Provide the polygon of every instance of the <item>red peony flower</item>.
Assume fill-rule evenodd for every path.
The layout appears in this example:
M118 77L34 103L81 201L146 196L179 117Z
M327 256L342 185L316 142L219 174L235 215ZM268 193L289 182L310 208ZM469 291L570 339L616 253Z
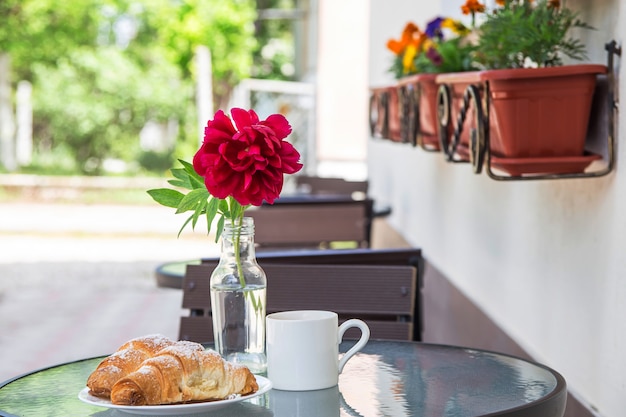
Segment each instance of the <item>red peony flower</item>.
M202 146L195 155L193 161L194 170L204 178L206 188L212 196L222 199L231 196L242 206L252 205L259 206L265 201L271 204L279 197L284 181L283 175L296 173L302 168L299 152L288 142L284 140L291 132L291 126L284 116L277 114L269 116L266 120L260 121L258 115L252 110L247 111L239 108L232 108L231 114L236 126L221 109L216 113L213 120L208 121Z

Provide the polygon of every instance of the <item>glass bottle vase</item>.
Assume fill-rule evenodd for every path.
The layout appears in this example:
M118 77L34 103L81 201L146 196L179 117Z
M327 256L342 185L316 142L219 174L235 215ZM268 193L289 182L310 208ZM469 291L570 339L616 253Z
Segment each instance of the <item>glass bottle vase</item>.
M215 349L228 361L245 365L254 373L262 373L266 371L265 338L266 275L256 260L254 245L254 225L252 217L243 217L241 224L232 224L230 220L226 220L221 237L221 251L219 264L213 272L210 279L212 313Z

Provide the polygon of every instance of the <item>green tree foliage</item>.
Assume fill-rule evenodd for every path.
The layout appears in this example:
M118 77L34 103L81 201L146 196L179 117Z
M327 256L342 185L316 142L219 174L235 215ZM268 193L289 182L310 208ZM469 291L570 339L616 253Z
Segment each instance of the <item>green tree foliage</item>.
M185 76L194 76L196 71L193 61L196 46L206 45L211 50L214 85L214 95L216 107L224 107L232 89L241 79L249 77L252 64L252 53L257 44L254 35L254 21L256 17L255 3L251 0L187 0L176 2L168 0L143 0L145 9L144 20L146 25L138 35L139 44L147 44L155 41L162 46L168 59L179 66Z
M40 65L33 66L37 81L36 85L35 106L38 110L35 129L41 147L52 148L61 143L71 149L76 161L82 161L81 167L84 173L100 173L103 159L109 157L134 160L139 154L138 133L148 120L165 121L171 118L184 119L185 103L192 98L188 86L181 85L177 67L162 61L148 69L143 69L116 47L102 47L97 49L75 50L64 57L59 58L55 67Z
M61 2L54 0L0 0L0 52L7 53L11 56L15 80L23 79L32 80L31 64L36 62L53 65L58 57L66 54L74 48L87 45L94 47L98 29L99 16L102 0L76 0Z
M294 0L257 0L257 6L261 13L265 12L276 13L275 17L268 17L260 16L256 23L255 36L258 41L254 54L254 65L252 69L252 77L262 79L294 80L296 75L294 66L295 56L295 43L294 34L296 30L297 21L292 18L287 18L291 13L296 11L296 5Z
M174 117L181 122L181 137L176 147L189 149L185 142L197 143L193 87L196 70L193 59L197 45L207 45L212 53L215 105L223 107L233 86L241 79L249 76L252 65L252 54L255 47L254 26L256 11L254 0L74 0L66 2L51 0L0 0L0 53L8 53L12 59L14 83L25 78L33 82L35 141L38 150L53 150L58 147L71 153L85 172L98 173L105 158L116 157L130 162L142 159L139 150L139 132L147 120L164 121Z

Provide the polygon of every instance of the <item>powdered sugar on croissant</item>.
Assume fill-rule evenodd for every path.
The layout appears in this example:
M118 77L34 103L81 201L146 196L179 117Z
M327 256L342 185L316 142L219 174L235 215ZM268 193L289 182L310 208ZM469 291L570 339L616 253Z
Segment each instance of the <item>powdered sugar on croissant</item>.
M193 342L179 342L163 349L154 357L145 360L140 368L117 381L111 391L111 403L122 405L151 405L216 400L224 399L234 394L247 395L257 391L258 387L255 377L246 367L227 362L216 352L204 349L201 345Z
M146 359L154 356L164 348L174 344L174 341L160 334L156 334L133 339L125 343L113 354L103 360L92 374L88 378L87 385L90 389L90 394L107 399L110 397L111 387L121 378L138 369Z

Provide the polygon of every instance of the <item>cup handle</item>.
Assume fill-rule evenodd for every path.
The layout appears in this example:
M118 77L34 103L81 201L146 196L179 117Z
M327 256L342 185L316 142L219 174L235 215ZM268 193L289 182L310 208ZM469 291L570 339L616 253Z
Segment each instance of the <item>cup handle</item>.
M369 339L370 335L370 330L366 323L361 320L357 319L349 319L342 324L339 328L338 333L338 339L340 344L344 334L349 328L354 327L358 327L361 331L361 336L357 343L345 353L339 362L338 369L338 373L341 373L343 368L348 360L356 353L364 347L367 343Z

